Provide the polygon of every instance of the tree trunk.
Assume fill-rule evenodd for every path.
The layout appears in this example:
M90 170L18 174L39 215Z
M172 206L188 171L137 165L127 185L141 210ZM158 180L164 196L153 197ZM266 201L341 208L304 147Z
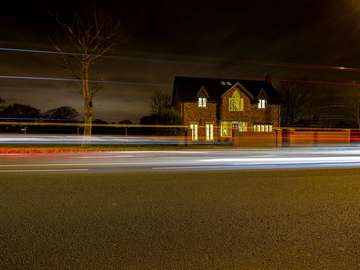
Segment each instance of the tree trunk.
M91 136L92 134L92 120L93 116L92 103L92 98L85 98L84 101L84 136Z
M91 136L92 134L92 124L93 110L92 97L93 99L89 86L89 69L90 63L89 58L88 56L84 56L82 62L82 79L81 77L82 84L82 89L84 104L83 110L84 116L84 131L83 135L86 136Z

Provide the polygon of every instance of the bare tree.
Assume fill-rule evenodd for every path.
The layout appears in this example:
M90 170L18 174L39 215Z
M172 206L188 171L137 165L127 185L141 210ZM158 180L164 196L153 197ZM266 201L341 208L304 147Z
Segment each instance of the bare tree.
M93 115L93 101L97 86L91 84L93 80L91 80L91 70L94 64L104 57L109 52L113 46L119 33L119 24L114 24L108 16L100 16L94 7L93 12L89 12L84 15L74 14L71 23L68 23L60 19L58 15L55 16L57 21L62 28L66 37L72 48L77 51L73 53L67 53L57 45L53 45L63 57L67 67L71 72L81 83L81 89L83 100L84 128L84 136L91 136Z
M160 91L156 91L158 92L155 92L151 99L151 110L153 114L159 114L168 109L171 108L171 96L167 94Z
M313 98L310 92L306 89L300 85L285 83L283 83L280 88L280 93L282 97L283 102L282 115L282 122L286 125L293 125L301 121L311 121L314 116Z

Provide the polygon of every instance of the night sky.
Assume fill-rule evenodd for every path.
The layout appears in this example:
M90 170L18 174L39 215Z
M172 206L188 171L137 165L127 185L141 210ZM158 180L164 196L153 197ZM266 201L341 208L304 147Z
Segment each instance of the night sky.
M342 81L350 82L358 79L359 73L312 68L295 68L291 66L278 66L279 63L360 67L360 2L348 0L327 0L291 1L287 0L261 1L217 1L213 4L208 1L99 1L96 5L98 10L120 22L123 36L106 59L96 66L94 78L104 80L95 100L95 117L113 121L128 119L135 121L149 112L149 103L151 95L157 90L170 92L173 76L180 75L241 78L245 79L262 78L266 72L270 73L275 81L285 79L296 80L300 79L315 80ZM20 103L31 104L43 110L65 105L73 106L81 111L82 101L78 83L69 81L57 81L62 78L71 78L71 74L64 68L62 58L55 54L20 52L0 49L0 96L10 103ZM1 25L0 47L13 49L54 50L51 40L55 40L67 49L61 31L51 14L57 12L66 18L71 12L83 8L83 2L74 1L29 1L21 3L12 0L2 4L0 19ZM12 76L32 77L33 79L16 79ZM38 80L47 76L57 80ZM85 1L87 8L92 5Z

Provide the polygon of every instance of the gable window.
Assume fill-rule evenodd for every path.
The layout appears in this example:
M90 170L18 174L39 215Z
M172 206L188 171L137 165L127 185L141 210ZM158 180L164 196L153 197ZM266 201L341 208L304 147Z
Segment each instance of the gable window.
M197 96L198 100L198 107L203 108L205 108L207 105L207 100L209 97L209 96L204 86L201 86L201 87L196 96Z
M207 101L207 99L202 97L199 97L198 100L198 107L206 107Z
M243 111L244 109L244 100L240 95L238 91L236 89L233 94L229 99L229 111Z
M266 100L262 98L263 99L259 99L258 102L258 108L260 109L264 109L266 106Z

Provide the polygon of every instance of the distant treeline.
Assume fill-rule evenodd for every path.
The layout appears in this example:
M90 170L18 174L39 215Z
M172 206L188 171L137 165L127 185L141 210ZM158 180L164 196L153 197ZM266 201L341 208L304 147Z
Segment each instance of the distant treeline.
M15 104L5 105L5 101L0 97L0 122L9 122L9 125L1 125L0 130L10 132L27 132L40 133L44 132L49 133L68 133L81 134L83 128L75 126L31 126L11 124L11 122L36 122L67 123L81 123L83 122L79 113L76 109L69 106L63 106L48 110L43 112L39 109L27 104ZM94 133L125 134L128 132L125 128L101 127L94 127ZM131 120L124 120L110 123L101 119L96 119L92 122L95 124L132 124Z

